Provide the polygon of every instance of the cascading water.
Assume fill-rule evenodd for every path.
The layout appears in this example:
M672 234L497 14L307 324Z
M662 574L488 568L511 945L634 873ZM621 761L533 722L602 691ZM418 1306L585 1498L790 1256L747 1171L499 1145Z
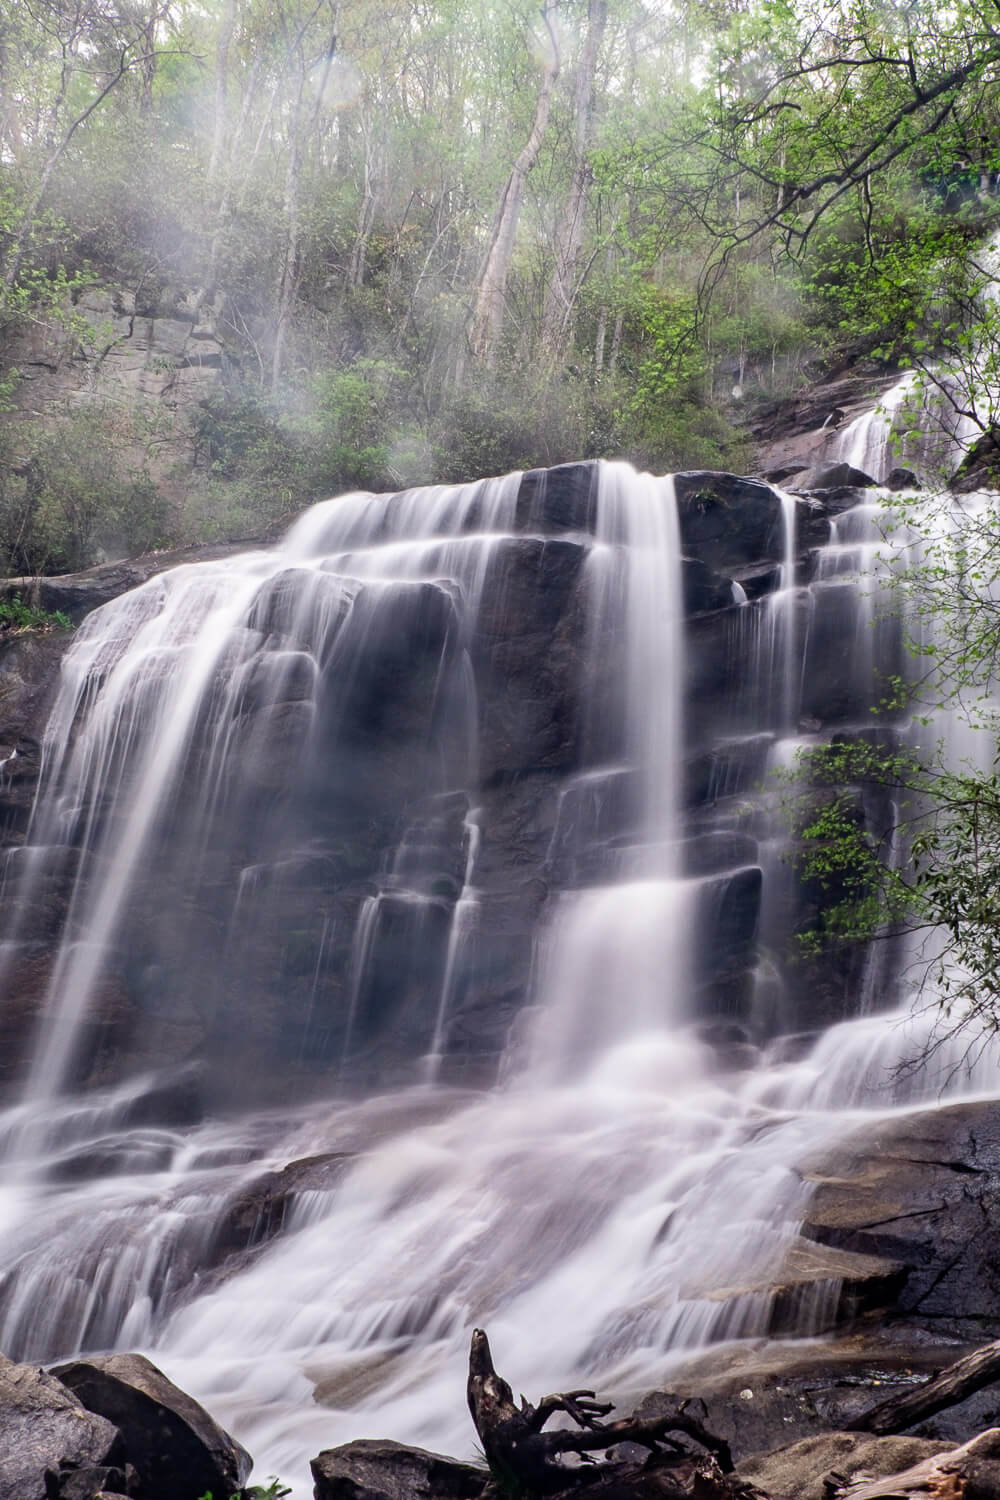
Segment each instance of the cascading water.
M684 1351L775 1330L775 1279L786 1289L781 1327L804 1336L829 1327L838 1272L797 1271L797 1232L809 1189L795 1165L869 1112L939 1095L941 1078L893 1071L914 1040L892 1015L841 1021L792 1060L773 1033L817 1027L792 992L762 1006L761 973L777 974L793 922L772 801L755 794L766 766L813 736L819 694L837 727L867 723L871 682L893 645L856 575L867 565L870 515L848 511L810 565L796 534L796 499L751 486L758 536L740 557L703 522L711 508L696 475L661 481L604 465L389 497L351 496L313 508L277 550L170 572L90 616L73 644L48 734L42 791L26 847L9 855L5 880L16 912L3 949L9 977L37 961L54 908L63 931L26 1097L1 1123L9 1159L0 1242L0 1349L34 1361L91 1348L141 1347L248 1444L259 1465L308 1491L306 1460L322 1446L371 1434L467 1453L472 1437L461 1401L469 1327L487 1322L501 1366L530 1393L590 1382L622 1393L655 1383ZM227 1114L198 1125L152 1123L142 1069L204 1051ZM235 1267L225 1251L258 1181L291 1162L302 1163L277 1242ZM1000 1078L984 1058L978 1076L950 1075L951 1089L997 1089ZM480 1087L502 1050L501 1087ZM724 579L708 581L696 540ZM256 1071L271 1056L277 1085Z

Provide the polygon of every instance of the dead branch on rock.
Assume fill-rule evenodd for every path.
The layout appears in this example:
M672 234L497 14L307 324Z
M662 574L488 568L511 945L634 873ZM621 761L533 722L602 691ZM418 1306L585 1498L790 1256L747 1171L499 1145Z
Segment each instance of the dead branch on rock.
M1000 1476L1000 1429L988 1429L966 1444L930 1457L904 1471L876 1480L857 1479L853 1482L838 1481L839 1476L831 1475L824 1485L830 1500L980 1500L996 1494Z
M656 1454L670 1448L691 1469L691 1457L669 1435L676 1432L696 1440L712 1457L699 1464L698 1493L706 1499L733 1500L746 1489L728 1478L733 1466L730 1447L681 1409L649 1421L633 1416L608 1423L601 1420L613 1410L613 1404L596 1399L594 1391L580 1390L546 1396L534 1407L522 1395L517 1405L510 1385L495 1370L486 1333L479 1328L473 1332L469 1359L468 1403L492 1475L503 1491L544 1496L604 1481L610 1474L624 1475L625 1466L608 1461L598 1465L591 1455L609 1450L622 1443L638 1444ZM542 1430L555 1413L566 1413L580 1429ZM564 1455L578 1455L588 1467L566 1465L560 1461ZM669 1484L658 1483L657 1490L665 1496L671 1492ZM691 1490L674 1487L673 1493L681 1495ZM663 1462L656 1464L663 1481Z
M1000 1378L1000 1342L993 1342L978 1349L942 1370L915 1389L893 1397L871 1408L849 1424L846 1430L871 1433L880 1436L902 1432L919 1422L959 1402Z

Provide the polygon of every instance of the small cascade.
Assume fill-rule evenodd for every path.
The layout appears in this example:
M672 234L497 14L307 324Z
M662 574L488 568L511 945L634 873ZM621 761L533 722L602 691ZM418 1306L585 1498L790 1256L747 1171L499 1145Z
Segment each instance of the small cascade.
M834 460L844 462L882 484L897 463L893 444L899 440L895 425L900 414L914 394L917 378L914 372L908 372L885 393L877 404L857 417L837 434L832 452Z

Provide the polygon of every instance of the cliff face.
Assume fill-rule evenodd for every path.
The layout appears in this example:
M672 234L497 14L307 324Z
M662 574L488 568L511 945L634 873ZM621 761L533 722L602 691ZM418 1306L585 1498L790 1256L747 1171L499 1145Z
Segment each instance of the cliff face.
M117 287L97 287L85 290L67 311L72 316L67 324L29 325L5 351L5 365L17 369L19 379L14 391L15 417L42 419L74 409L106 408L133 416L135 431L123 435L119 459L123 467L148 474L171 498L181 494L194 459L194 434L198 410L205 400L223 391L226 373L236 369L236 356L226 350L219 308L178 292L156 297Z

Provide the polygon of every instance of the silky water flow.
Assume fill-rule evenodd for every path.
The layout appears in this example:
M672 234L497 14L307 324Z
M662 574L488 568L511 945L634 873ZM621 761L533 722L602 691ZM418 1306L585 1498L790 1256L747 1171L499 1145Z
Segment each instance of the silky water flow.
M445 1072L468 966L482 953L490 831L484 805L478 639L497 624L488 584L503 548L533 535L518 513L519 477L389 497L353 495L313 507L276 549L169 571L89 616L71 645L46 740L42 787L26 846L7 857L11 922L0 955L9 975L33 940L32 919L59 871L71 894L25 1096L0 1122L7 1165L0 1191L0 1349L37 1362L83 1350L140 1348L249 1446L258 1466L309 1494L308 1459L322 1448L359 1436L384 1436L462 1455L474 1446L463 1398L469 1328L487 1325L500 1369L531 1396L585 1382L617 1395L649 1389L692 1350L769 1331L775 1278L795 1241L808 1190L795 1165L873 1113L962 1093L1000 1093L995 1059L983 1053L976 1068L898 1074L927 1021L857 996L856 1015L796 1050L777 1040L728 1069L697 1020L698 961L734 879L763 880L753 1006L766 1034L797 1029L774 956L788 937L780 796L755 794L767 767L787 767L816 734L801 723L809 642L829 619L851 631L852 671L871 672L884 545L876 505L844 513L810 564L796 544L796 499L781 495L782 552L775 589L752 603L739 587L727 628L748 682L716 755L701 846L724 850L724 880L698 863L686 795L684 566L674 483L601 464L581 586L586 603L580 765L562 787L529 1001L512 1026L496 1087L469 1089ZM348 828L354 800L378 802L383 763L355 753L345 705L400 685L399 634L426 645L418 702L428 753L413 770L427 795L355 902L315 912L299 983L302 1013L280 1041L287 1057L321 1052L333 1100L240 1109L183 1129L141 1124L145 1078L80 1091L75 1085L95 1015L107 1005L121 951L137 944L150 1027L191 1027L192 966L224 1012L286 916L287 890L325 858L314 828L332 781ZM238 1195L266 1170L322 1154L343 1156L328 1184L296 1195L278 1240L225 1278L212 1272L211 1248ZM412 1083L366 1096L352 1075L380 1000L373 975L391 931L426 1002L411 1030ZM795 1333L804 1338L824 1328L835 1286L803 1292ZM278 768L264 730L287 727L281 821L266 813ZM322 1014L335 952L342 954L340 1017ZM613 803L619 810L617 837L587 842ZM441 895L443 829L458 853ZM441 962L419 967L433 938Z

